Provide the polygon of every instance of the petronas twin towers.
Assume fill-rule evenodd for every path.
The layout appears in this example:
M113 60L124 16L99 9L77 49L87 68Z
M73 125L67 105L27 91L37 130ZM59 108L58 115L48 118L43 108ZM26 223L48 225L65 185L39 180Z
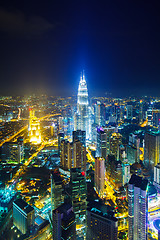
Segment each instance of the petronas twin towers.
M89 124L89 111L88 94L87 84L86 82L84 73L84 71L82 75L81 73L80 80L78 90L77 107L77 112L75 113L74 120L74 129L75 131L78 130L86 131L86 139L89 139L89 134L90 136L89 129L90 129Z

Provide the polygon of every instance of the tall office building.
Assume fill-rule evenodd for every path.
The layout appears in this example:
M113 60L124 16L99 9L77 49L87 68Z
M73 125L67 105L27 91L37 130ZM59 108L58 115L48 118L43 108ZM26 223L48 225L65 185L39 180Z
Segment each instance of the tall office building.
M101 127L99 128L97 128L97 146L96 153L96 157L104 157L102 158L106 159L107 153L107 136L103 128Z
M110 138L112 134L112 133L116 131L116 128L112 126L108 126L110 127L106 127L105 126L104 131L106 134L106 150L107 148L106 152L107 156L110 152L109 153L110 147Z
M14 225L23 233L21 234L26 234L30 229L30 227L34 225L35 215L35 211L33 207L27 204L24 200L20 199L18 199L13 202L13 225Z
M64 138L64 133L62 132L58 134L58 152L59 156L61 152L61 142Z
M114 132L116 133L112 133L112 134L109 141L110 141L110 155L114 155L117 160L119 160L119 147L122 143L122 135L118 133Z
M123 120L124 116L124 106L120 105L119 107L119 105L115 105L116 108L115 111L116 122L118 123Z
M148 180L142 178L134 174L133 174L129 182L128 191L128 220L129 224L128 237L129 240L147 240L147 230L148 214L147 216L148 208L147 189Z
M152 112L152 122L153 126L158 127L160 126L160 110L158 109L153 109Z
M154 184L159 190L160 188L160 163L158 163L154 168Z
M72 168L71 171L70 181L71 191L71 196L73 209L76 216L76 222L79 223L79 222L82 223L86 218L86 200L87 196L86 183L85 173L83 172L82 172L81 168Z
M97 102L94 106L94 107L95 123L99 126L105 126L106 116L106 112L105 105L102 103L98 101Z
M78 130L86 131L86 139L89 139L90 131L89 116L88 99L88 93L87 84L86 82L84 73L83 72L83 77L81 74L78 90L77 108L77 111L74 117L74 129L75 131Z
M127 157L129 164L132 164L136 162L139 162L140 156L140 137L133 133L132 132L129 136L129 141L127 145Z
M84 145L82 146L86 146L86 132L81 130L76 130L78 131L73 131L72 134L73 138L72 136L73 142L74 142L78 140Z
M133 106L132 105L128 105L126 106L127 110L127 119L132 119L133 115Z
M158 131L149 131L151 132L146 132L144 138L144 162L146 167L150 165L152 168L153 169L155 165L160 162L160 132Z
M71 168L72 164L72 147L74 145L65 139L61 141L61 148L60 155L61 165L64 170L69 170Z
M58 128L59 132L64 132L64 119L61 115L58 120Z
M77 141L73 142L73 167L76 168L81 168L81 170L86 172L86 160L87 162L86 155L86 148L79 140L75 140Z
M146 116L148 120L148 125L152 125L152 108L151 104L147 110L146 115Z
M20 139L16 142L7 142L3 144L2 149L2 160L7 161L9 163L15 164L20 163L21 163L21 162L24 158L24 150L23 141L20 141Z
M74 214L72 205L69 203L64 203L53 211L52 214L53 232L53 240L75 240L76 238L76 229L75 214Z
M95 178L94 176L95 182L95 186L96 190L98 193L101 198L101 196L103 197L105 182L105 160L102 158L95 158Z
M51 212L58 207L64 202L63 187L62 179L61 179L60 175L56 174L57 173L52 173L51 176Z
M114 217L114 213L113 212L109 212L106 205L103 205L97 202L90 202L87 207L87 240L91 240L91 239L95 240L99 239L100 240L117 240L118 238L118 219Z
M123 181L123 187L126 183L127 185L130 179L131 174L130 173L130 165L126 159L122 162L123 174L122 173Z
M142 124L143 122L143 102L144 101L140 100L139 107L139 123Z
M24 160L24 148L23 137L19 137L17 140L18 148L18 161L19 163Z

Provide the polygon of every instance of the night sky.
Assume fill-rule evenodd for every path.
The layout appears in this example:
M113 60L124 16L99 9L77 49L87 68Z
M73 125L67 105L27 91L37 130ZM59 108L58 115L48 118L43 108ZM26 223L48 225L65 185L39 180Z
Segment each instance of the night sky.
M57 1L17 0L13 1L3 0L0 4L0 77L1 81L0 94L12 94L47 93L51 95L64 95L68 96L77 94L80 73L84 68L86 76L89 91L89 95L103 95L107 92L111 92L113 96L147 95L160 96L160 6L159 1L123 1L119 0L93 1L82 1L77 0L71 1Z

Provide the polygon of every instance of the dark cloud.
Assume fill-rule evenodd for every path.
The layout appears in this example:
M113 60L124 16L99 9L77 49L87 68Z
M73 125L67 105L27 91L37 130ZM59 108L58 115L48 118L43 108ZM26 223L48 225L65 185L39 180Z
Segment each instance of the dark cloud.
M36 36L40 36L56 27L54 26L56 25L49 22L44 18L39 16L25 16L25 14L21 11L17 11L17 10L13 12L7 10L3 8L0 8L0 31L3 32L7 33L11 35L32 37Z

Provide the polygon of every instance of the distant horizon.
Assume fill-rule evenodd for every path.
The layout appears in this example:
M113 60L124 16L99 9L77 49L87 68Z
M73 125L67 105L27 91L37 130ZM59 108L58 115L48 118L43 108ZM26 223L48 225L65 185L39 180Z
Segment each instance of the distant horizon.
M87 96L90 98L103 97L110 98L108 97L115 98L124 98L122 99L127 98L127 99L130 98L140 98L138 99L145 98L160 98L160 94L159 96L157 95L133 95L135 94L129 95L124 95L126 96L112 94L111 92L109 93L104 93L100 95L101 94L92 95L94 94ZM46 93L44 92L40 92L42 93L32 93L26 94L28 93L24 94L0 94L0 97L27 97L32 96L33 98L34 94L36 96L44 96L42 95L49 97L77 97L77 93L71 95L63 94L59 94L55 95Z

